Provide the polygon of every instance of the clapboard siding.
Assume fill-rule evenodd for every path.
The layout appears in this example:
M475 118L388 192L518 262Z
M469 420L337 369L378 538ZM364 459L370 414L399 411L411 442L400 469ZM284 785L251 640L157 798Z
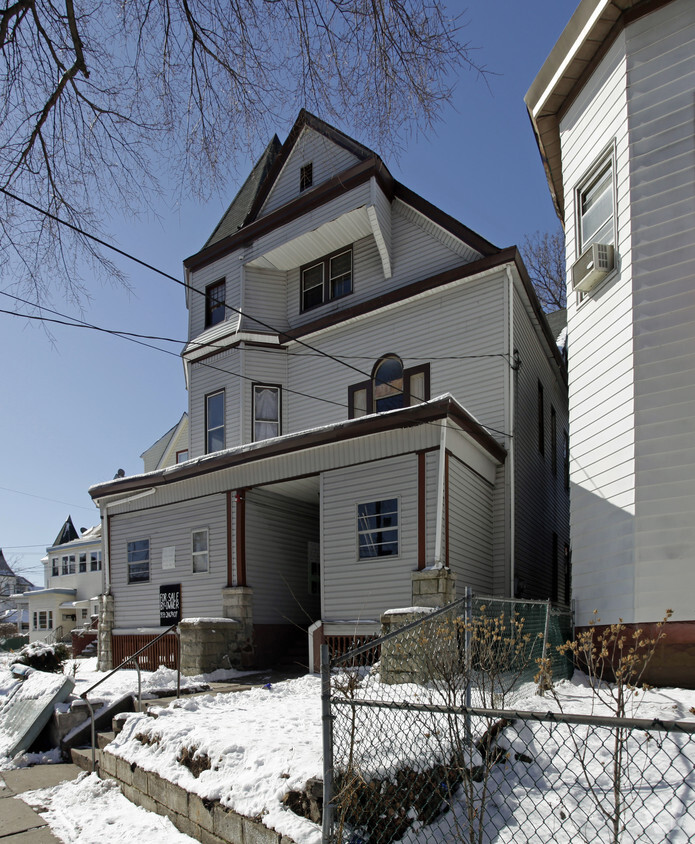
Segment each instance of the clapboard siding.
M400 355L406 367L429 362L431 374L431 398L450 391L459 402L483 424L504 431L505 397L502 387L507 363L504 357L506 347L503 299L506 282L504 273L477 280L470 280L458 285L394 307L386 313L366 315L356 322L336 327L309 340L325 352L345 360L359 371L354 371L337 362L326 360L320 361L296 347L297 355L290 355L288 386L337 403L334 405L294 395L289 403L288 430L295 431L347 418L348 386L369 377L376 360L388 353ZM435 325L437 330L426 330Z
M326 473L323 478L322 499L322 553L324 588L323 618L327 620L361 620L378 619L383 611L390 608L410 606L412 602L411 573L417 566L417 456L413 454L361 466L357 466ZM394 497L400 500L399 556L359 560L357 549L357 504Z
M617 270L580 302L576 293L568 293L569 366L571 434L571 518L573 583L577 600L577 623L586 623L597 606L601 617L621 616L628 621L633 619L632 577L628 576L632 560L630 520L635 498L633 328L630 276L633 259L631 233L626 41L624 32L618 36L560 123L567 235L566 242L568 267L578 257L574 201L575 191L602 150L615 145L617 210L616 233ZM599 444L609 438L614 448L604 450ZM609 529L617 518L621 523L618 531ZM625 588L621 590L618 584L622 578Z
M249 442L254 440L253 421L253 383L278 385L283 389L287 383L287 356L284 351L267 348L258 348L251 346L244 349L242 355L245 378L240 387L243 394L242 405L244 409L241 421L241 442ZM293 398L281 389L281 433L286 433L287 419L287 405Z
M436 527L437 499L438 493L440 450L436 449L427 453L425 457L425 494L426 498L425 505L425 534L426 564L431 566L435 561ZM442 531L444 527L444 514L442 514Z
M304 127L263 206L259 216L263 216L275 210L300 195L300 168L311 161L313 165L313 188L358 163L359 159L347 150L309 127Z
M241 365L239 349L233 349L213 356L202 363L192 363L189 390L190 448L190 458L196 458L206 453L206 395L221 389L225 390L225 442L227 449L240 444L240 379L238 375Z
M253 589L253 624L297 624L305 627L320 616L320 596L308 594L308 542L319 542L319 508L263 489L255 489L246 494L246 569L247 585Z
M448 534L449 542L448 557L450 568L456 573L458 597L463 597L463 587L470 586L477 594L489 595L493 589L493 559L492 548L493 526L492 501L492 485L486 481L450 454L448 464L448 480L449 498L448 511L449 527Z
M135 513L112 516L109 523L111 582L115 603L116 626L120 628L147 627L159 627L159 585L164 584L181 583L182 617L218 617L222 615L221 590L227 583L226 504L224 496L218 495L161 507L155 507ZM150 582L129 584L127 580L127 542L142 539L150 539ZM209 572L192 573L191 542L191 530L209 528ZM162 548L175 546L175 569L162 569Z
M205 330L205 289L207 285L212 284L224 279L226 284L226 302L236 308L241 308L241 268L238 252L232 252L212 263L194 272L190 272L188 282L193 289L188 291L189 325L189 339L197 338L202 341L208 339L208 334L213 338L228 327L219 324L211 329ZM239 315L229 309L226 313L225 321L230 321L235 327L239 320ZM205 337L200 337L205 331Z
M636 460L637 479L634 536L635 616L640 620L658 620L670 606L681 619L693 618L691 602L684 597L695 593L695 574L692 563L695 546L695 487L692 480L695 463L695 312L692 281L695 276L695 112L693 97L695 86L695 9L692 3L679 0L637 21L627 29L628 79L633 253L632 274L634 333Z
M569 542L569 496L564 484L563 467L563 434L569 427L566 405L566 388L537 341L536 329L519 294L514 292L514 342L520 357L520 367L516 380L516 402L514 436L515 498L515 540L514 569L518 596L532 598L557 598L552 592L553 580L553 547L557 549L558 585L557 597L564 598L564 580L562 557L563 545ZM538 398L538 382L543 386L544 452L539 451ZM556 461L554 473L552 465L551 408L555 410L556 427L555 446ZM554 547L553 533L558 538Z
M286 308L287 285L285 272L276 271L249 266L244 268L244 283L243 310L245 317L241 319L240 330L268 332L270 326L277 331L287 329ZM258 318L262 322L256 322L254 318Z

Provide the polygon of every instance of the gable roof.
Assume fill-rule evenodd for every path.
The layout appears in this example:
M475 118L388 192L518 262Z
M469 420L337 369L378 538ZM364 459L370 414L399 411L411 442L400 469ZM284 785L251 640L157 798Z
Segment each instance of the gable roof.
M51 547L69 543L79 538L79 535L75 528L70 515L69 515L60 530L54 542Z
M255 202L260 188L265 182L271 168L281 151L283 145L275 134L272 139L253 168L251 172L220 220L215 229L204 245L203 248L215 243L234 233L243 226Z
M149 457L158 465L181 429L182 425L188 420L188 412L184 412L178 422L141 454L140 457L144 460Z
M221 221L202 249L184 260L184 266L190 270L196 270L220 258L225 254L302 215L374 177L390 201L397 197L485 256L500 253L499 248L393 178L385 164L375 152L314 115L302 109L289 135L279 150L273 145L279 142L276 136L271 143L275 152L269 153L270 145L252 172L255 189L246 191L251 175ZM332 142L346 149L359 160L356 164L334 177L315 186L279 208L259 217L260 211L292 152L303 130L307 127L323 135ZM249 210L240 225L238 219L246 206ZM257 181L261 173L261 161L266 169L262 182ZM233 219L236 229L231 225Z
M0 547L0 576L10 576L15 577L14 573L6 561L3 553Z

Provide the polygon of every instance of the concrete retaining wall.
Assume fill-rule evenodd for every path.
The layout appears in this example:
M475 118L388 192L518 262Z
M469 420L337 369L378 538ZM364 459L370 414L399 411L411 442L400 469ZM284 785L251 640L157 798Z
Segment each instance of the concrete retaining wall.
M100 777L113 779L118 782L124 795L135 804L169 818L180 831L205 844L295 844L291 838L281 835L258 822L229 810L216 801L207 801L164 779L154 772L148 772L111 754L106 749L101 752Z

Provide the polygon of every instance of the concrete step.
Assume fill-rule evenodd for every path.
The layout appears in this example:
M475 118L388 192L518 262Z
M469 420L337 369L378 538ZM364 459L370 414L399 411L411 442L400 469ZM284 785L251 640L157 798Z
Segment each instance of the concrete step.
M115 737L116 733L112 731L110 732L99 732L97 735L97 744L99 749L102 749L108 745Z
M92 752L91 748L71 748L70 753L72 763L83 770L91 772L92 768ZM101 751L96 749L95 756L97 767L99 766L101 757Z

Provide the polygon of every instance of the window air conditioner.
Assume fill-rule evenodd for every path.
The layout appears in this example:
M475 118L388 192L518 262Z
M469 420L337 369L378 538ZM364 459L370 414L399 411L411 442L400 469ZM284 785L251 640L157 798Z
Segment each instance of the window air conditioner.
M614 246L607 244L592 244L573 265L571 270L573 290L577 291L588 292L614 268Z

